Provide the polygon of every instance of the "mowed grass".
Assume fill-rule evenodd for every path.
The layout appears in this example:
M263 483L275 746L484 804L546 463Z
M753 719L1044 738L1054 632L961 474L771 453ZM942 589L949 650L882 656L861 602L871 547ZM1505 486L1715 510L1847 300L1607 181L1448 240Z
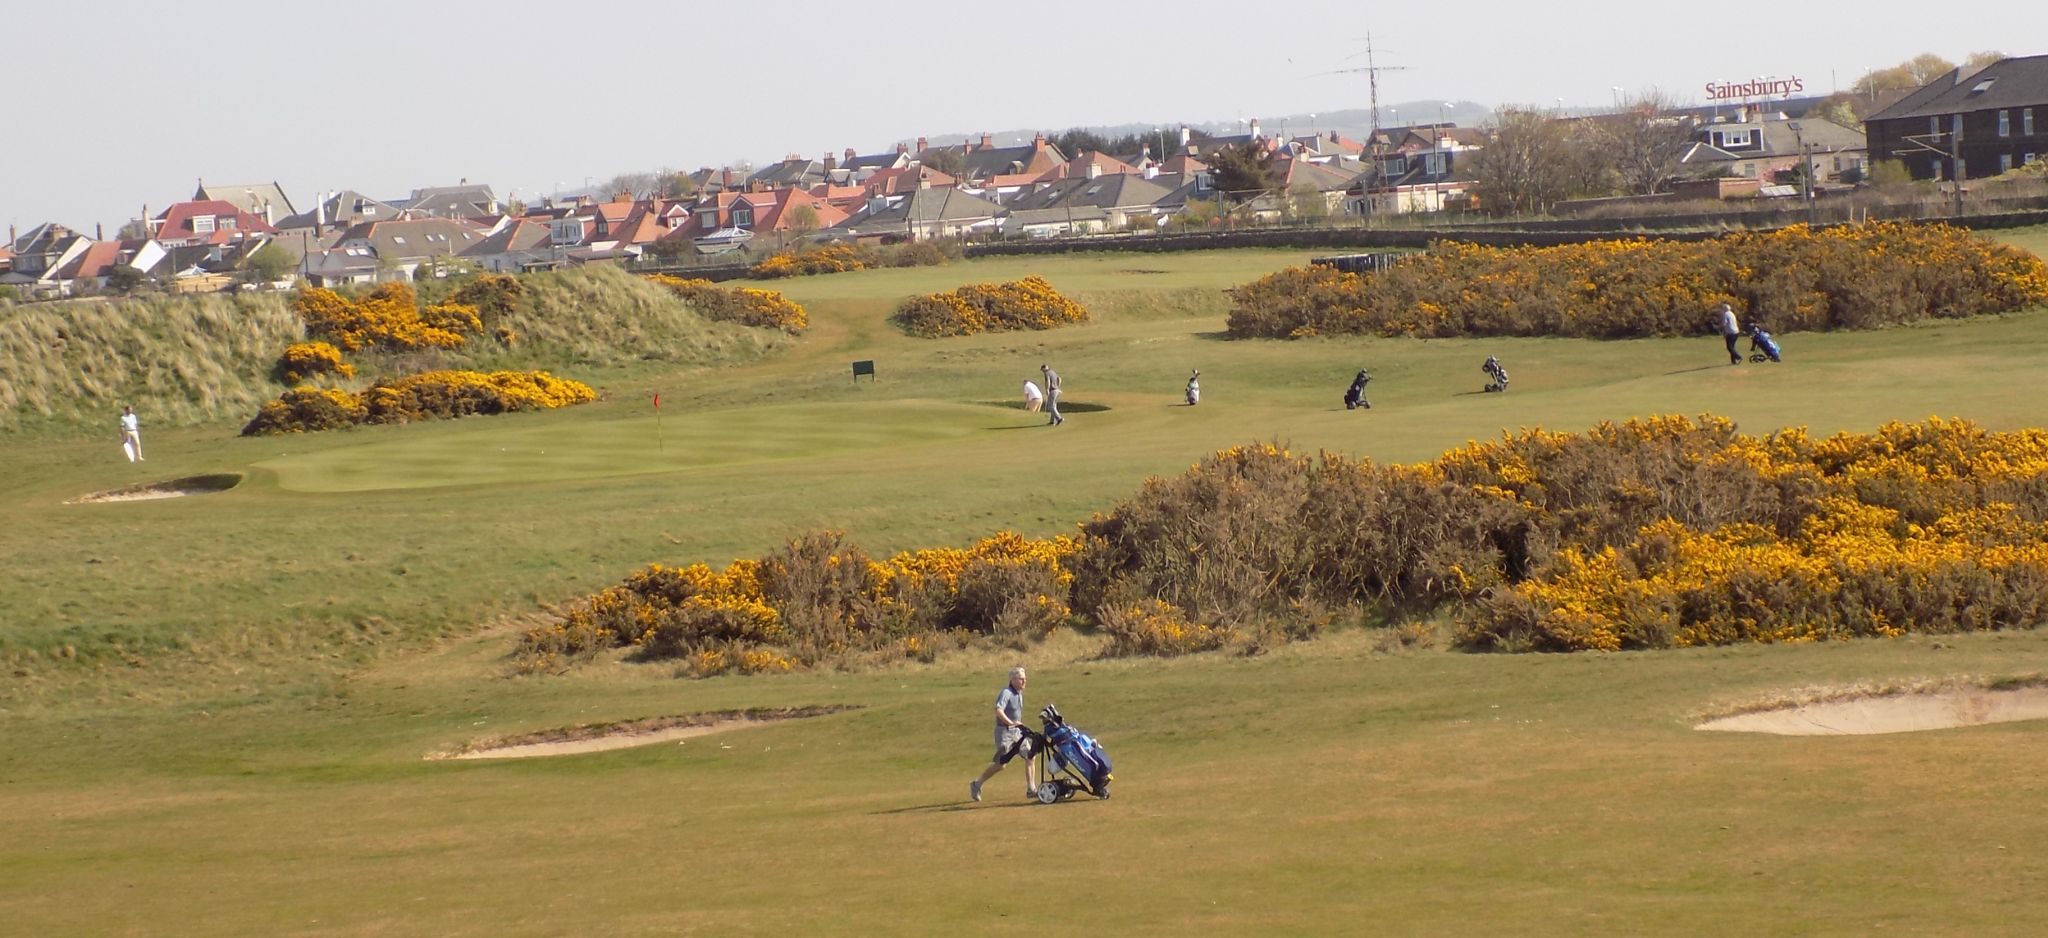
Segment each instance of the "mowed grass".
M1 641L15 669L1 690L0 921L22 934L1010 934L1071 928L1070 907L1102 933L2031 934L2043 916L2041 725L2015 724L1932 734L1805 740L1695 733L1701 712L1802 686L2048 673L2048 642L2038 633L1645 654L1507 657L1400 648L1382 632L1347 632L1259 659L1098 661L1086 636L867 673L676 681L664 666L605 662L561 677L508 679L503 657L520 622L652 560L726 562L813 527L839 527L874 552L963 542L1002 528L1051 534L1216 448L1255 439L1410 461L1520 425L1567 429L1648 413L1725 413L1753 432L1799 424L1824 433L1941 413L2004 428L2040 422L2030 379L2048 357L2040 313L1859 334L1786 335L1787 364L1726 367L1716 337L1629 342L1324 340L1223 342L1221 288L1307 257L1306 251L1006 260L775 283L812 308L813 334L763 362L615 382L603 403L554 413L245 441L224 426L146 434L150 462L130 467L112 439L56 439L0 451ZM1118 759L1116 799L1025 807L1014 768L966 805L964 783L986 758L990 702L1007 665L1033 664L1032 708L1055 701ZM512 763L429 762L422 757L476 738L667 713L837 703L859 711L640 749ZM915 341L886 325L893 297L1036 272L1092 302L1097 323L1055 333ZM244 471L245 484L221 495L129 504L63 505L86 491L204 471ZM1061 368L1077 412L1057 431L1009 405L1042 360ZM1344 412L1337 398L1357 367L1373 368L1372 412ZM1500 355L1515 379L1509 395L1479 395L1484 356ZM1175 404L1192 367L1203 369L1204 404ZM854 358L877 360L879 381L850 381ZM658 445L648 395L664 393Z

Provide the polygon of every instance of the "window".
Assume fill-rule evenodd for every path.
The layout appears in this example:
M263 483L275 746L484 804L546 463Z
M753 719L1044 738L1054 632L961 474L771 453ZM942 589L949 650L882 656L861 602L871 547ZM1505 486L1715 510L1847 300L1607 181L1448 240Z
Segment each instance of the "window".
M406 239L401 236L394 236L393 239L394 243L398 245L406 245Z
M2022 166L2031 165L2037 159L2037 154L2029 152L2031 153L2025 153L2022 158Z
M1939 118L1931 115L1928 119L1928 135L1937 135L1940 133L1939 122Z
M1407 163L1405 157L1394 157L1386 162L1385 174L1389 176L1400 176L1406 174L1407 170Z
M2007 110L2000 110L1997 115L1998 121L1998 130L1997 135L2002 138L2011 136L2011 131L2010 112Z
M2034 109L2030 107L2022 110L2022 128L2021 133L2027 136L2031 136L2035 133L2034 126Z
M237 228L237 220L232 216L218 216L218 228L230 230Z
M737 206L733 211L733 226L741 228L750 228L754 222L754 218L751 206Z
M1425 158L1425 172L1432 177L1440 177L1445 175L1445 154L1439 153L1428 153Z
M191 221L192 230L196 233L210 233L214 231L215 219L211 216L194 216Z

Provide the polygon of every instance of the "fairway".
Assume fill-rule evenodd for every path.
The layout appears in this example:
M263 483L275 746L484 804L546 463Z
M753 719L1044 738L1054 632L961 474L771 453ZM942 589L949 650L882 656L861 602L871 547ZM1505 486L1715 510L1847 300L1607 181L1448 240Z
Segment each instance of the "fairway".
M2016 722L1923 733L1807 738L1695 731L1701 720L1821 688L2048 677L2048 635L2038 631L1608 654L1489 656L1446 649L1447 621L1346 629L1260 655L1106 660L1101 637L1064 630L1028 649L976 647L860 670L686 680L670 664L606 658L558 675L512 676L517 632L650 562L728 564L811 529L838 529L871 553L966 544L999 530L1052 536L1217 449L1258 440L1406 463L1524 426L1567 431L1648 414L1722 414L1751 434L1804 425L1817 435L1939 415L2009 430L2043 423L2034 377L2048 364L2048 310L1872 331L1781 334L1785 363L1729 366L1715 335L1640 340L1320 338L1237 342L1222 337L1228 287L1312 256L1304 251L1007 258L771 283L808 307L813 330L772 355L731 365L580 373L604 398L558 411L264 438L237 437L238 424L145 431L149 462L129 465L103 433L0 448L0 645L12 674L0 680L0 933L32 935L1071 934L1162 934L2036 934L2047 913L2048 780L2039 771L2048 722ZM1015 766L969 803L965 784L987 760L991 703L1008 666L1032 667L1027 713L1053 702L1116 759L1115 799L1027 805ZM887 322L898 297L1037 273L1090 306L1092 323L1050 332L915 340ZM595 723L754 708L848 709L634 748L501 762L429 759L470 743ZM218 494L143 502L66 505L87 492L205 473L243 473L243 483ZM1043 362L1065 376L1069 420L1056 429L1016 405ZM1369 366L1371 411L1343 409L1345 382ZM1488 354L1513 374L1510 393L1481 394ZM1201 369L1202 404L1181 404L1181 383ZM876 378L851 380L853 360L875 360Z

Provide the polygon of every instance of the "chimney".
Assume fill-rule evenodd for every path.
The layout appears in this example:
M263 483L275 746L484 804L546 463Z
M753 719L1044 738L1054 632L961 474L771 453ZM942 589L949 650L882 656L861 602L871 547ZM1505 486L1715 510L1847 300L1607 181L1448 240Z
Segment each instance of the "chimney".
M824 155L822 163L825 171L827 174L834 172L837 168L837 160L835 156L829 152Z
M1249 123L1250 137L1255 140L1260 139L1262 136L1259 119L1254 116Z
M1102 171L1102 168L1099 162L1091 160L1087 163L1086 170L1087 178L1092 179L1099 177Z
M752 193L758 193L766 191L766 183L758 179L749 180L746 186L746 191Z
M907 143L898 142L897 151L899 155L908 153L909 147Z
M263 205L263 213L266 226L275 224L274 212L271 201L265 198Z
M982 132L980 139L980 148L987 149L992 147L992 137L988 132ZM1042 140L1042 133L1039 138Z
M857 156L856 152L853 148L849 147L843 151L843 160L849 164L856 160Z
M928 149L927 137L920 136L916 142L917 151L920 153Z
M732 171L730 167L722 167L721 184L721 189L729 189L732 185Z
M95 241L99 241L104 240L103 231L103 223L96 222L95 231Z
M1191 138L1190 129L1184 124L1179 127L1179 139L1183 154Z

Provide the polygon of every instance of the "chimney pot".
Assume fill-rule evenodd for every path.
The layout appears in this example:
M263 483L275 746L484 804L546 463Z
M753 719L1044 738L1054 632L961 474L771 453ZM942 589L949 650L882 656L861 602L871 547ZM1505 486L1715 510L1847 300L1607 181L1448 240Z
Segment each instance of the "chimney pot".
M929 148L928 147L927 137L920 136L916 141L917 149L920 153Z
M856 152L853 148L849 147L843 151L843 158L846 162L850 163L857 158Z
M834 172L837 168L837 159L833 154L827 153L823 159L823 164L824 168L827 173Z
M988 132L982 132L980 140L980 146L985 149L992 147L992 137ZM1042 140L1042 133L1039 138Z
M908 154L909 145L906 143L899 142L897 146L897 152L900 154Z

